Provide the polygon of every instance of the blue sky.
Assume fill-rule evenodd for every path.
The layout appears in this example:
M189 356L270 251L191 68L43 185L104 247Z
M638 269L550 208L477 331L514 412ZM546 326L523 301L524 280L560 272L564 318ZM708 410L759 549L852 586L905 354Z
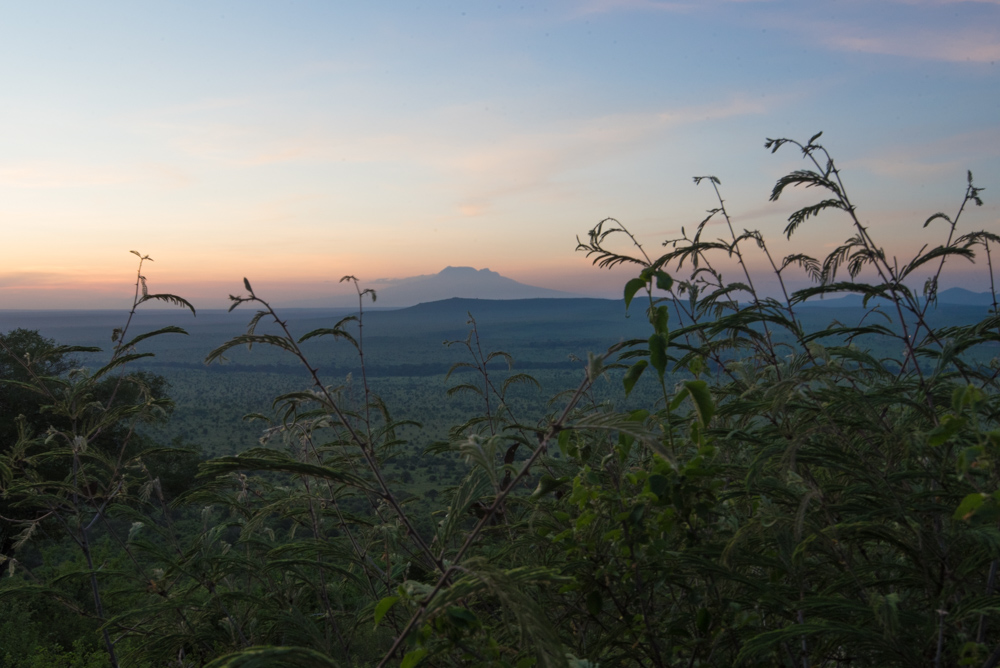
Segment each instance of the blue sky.
M1000 232L1000 92L1000 1L666 2L597 0L590 2L444 3L212 2L190 3L21 3L4 8L0 30L1 133L0 142L0 308L117 307L127 300L134 248L157 259L147 272L152 289L174 291L205 307L222 307L245 275L275 301L334 298L342 274L369 280L433 273L448 265L486 267L522 282L597 295L617 295L626 276L596 270L574 249L575 239L607 215L625 222L649 248L695 224L714 203L710 189L693 186L692 175L716 174L737 228L761 229L779 254L796 251L820 254L851 234L845 220L832 214L813 222L788 244L780 236L790 207L816 198L808 192L774 205L766 200L776 177L802 165L792 151L772 155L762 148L766 136L805 140L820 129L872 234L901 257L938 238L920 226L934 211L954 212L961 200L967 168L973 170L987 205L969 212L965 225ZM949 284L986 289L986 271L949 273Z

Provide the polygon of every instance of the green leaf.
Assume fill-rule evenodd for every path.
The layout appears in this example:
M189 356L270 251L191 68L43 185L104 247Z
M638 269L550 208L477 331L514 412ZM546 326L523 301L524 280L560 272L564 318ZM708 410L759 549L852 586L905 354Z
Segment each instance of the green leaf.
M952 395L952 406L956 413L965 408L971 406L982 401L983 395L979 389L971 385L968 385L955 388Z
M292 341L284 337L275 335L269 335L245 334L236 336L210 352L205 359L205 363L209 364L215 361L222 361L224 353L233 348L244 345L251 349L254 344L267 345L273 346L284 350L293 354L298 354Z
M645 515L645 505L636 505L628 515L628 519L631 524L636 527L640 526Z
M139 299L138 303L142 303L146 301L153 300L163 301L182 307L189 309L193 315L196 315L196 311L193 305L185 299L173 294L161 293L163 294L146 294Z
M484 396L482 388L472 384L466 383L457 385L450 388L446 391L447 396L451 396L460 392L471 392L480 396Z
M504 381L501 387L501 393L506 395L508 388L519 383L530 385L534 385L536 388L541 389L540 383L531 375L524 373L518 373L510 376Z
M647 285L647 281L641 278L634 278L627 282L624 290L624 294L626 309L627 310L636 293Z
M641 376L648 364L647 360L640 360L630 367L623 378L623 383L626 395L627 397L633 389L635 384Z
M301 343L315 337L324 336L332 336L338 338L346 339L356 347L359 347L356 339L349 333L337 327L332 328L321 328L312 330L299 338L297 343Z
M408 652L404 657L400 665L400 668L412 668L417 665L428 652L428 649L420 648Z
M465 608L457 606L451 606L446 610L446 614L452 624L459 628L468 629L476 628L479 624L478 618L471 612Z
M655 332L661 334L667 334L668 330L669 312L667 306L663 305L650 310L650 322L653 327Z
M669 481L665 476L658 474L651 474L648 479L647 482L650 492L654 493L660 500L666 499L669 487Z
M269 471L316 477L337 482L364 490L371 489L366 481L353 473L335 468L298 461L283 453L263 448L253 448L235 456L218 457L201 463L199 475L203 477L222 475L236 471Z
M123 344L122 347L126 348L131 347L143 340L166 333L177 333L187 335L189 333L180 327L172 326L168 326L150 332L138 335L128 342Z
M702 426L707 427L715 412L715 406L707 382L702 380L695 380L693 381L685 381L684 384L690 395L694 403Z
M95 378L100 378L112 370L123 365L125 365L135 360L148 357L153 357L154 353L149 353L131 354L118 357L96 371L93 376Z
M669 274L661 271L655 271L656 283L656 287L661 290L668 291L672 288L673 280Z
M667 354L667 338L664 334L656 333L649 337L650 364L655 368L662 382L668 361Z
M588 353L588 363L587 376L591 383L592 382L596 381L598 377L604 373L604 361L603 357L595 355L592 353Z
M589 613L595 617L599 616L603 608L603 598L599 591L593 590L586 594L586 606Z
M533 498L537 498L545 495L570 481L569 477L554 478L553 476L545 474L541 477L537 486L531 497Z
M563 429L559 431L559 436L556 440L556 444L558 445L561 452L566 455L570 454L568 450L569 446L569 439L574 430L568 429Z
M399 596L389 596L381 599L375 607L374 616L374 621L376 628L381 621L394 604L399 600Z
M502 351L493 351L487 355L485 362L488 363L497 358L502 358L506 362L508 370L512 370L514 363L514 359L509 353Z
M981 506L988 497L986 494L978 493L971 493L965 497L959 505L954 514L954 519L963 520L969 520Z
M204 668L272 668L276 666L291 668L337 668L337 664L331 659L320 653L313 650L301 647L287 647L259 646L248 648L239 652L221 657L207 664Z
M710 611L706 608L703 607L698 609L696 616L696 626L700 634L705 635L710 628L712 616Z
M683 387L674 395L669 404L669 409L672 411L677 409L690 394L687 388Z
M965 421L963 418L947 414L942 417L940 424L928 434L928 443L932 446L938 446L942 445L959 432L964 425Z

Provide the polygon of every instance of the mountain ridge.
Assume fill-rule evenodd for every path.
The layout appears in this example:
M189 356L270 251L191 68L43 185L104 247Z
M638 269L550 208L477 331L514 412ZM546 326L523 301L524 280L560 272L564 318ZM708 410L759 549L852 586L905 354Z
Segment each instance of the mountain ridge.
M993 306L993 296L991 292L974 292L958 286L940 291L937 295L937 303L958 306ZM863 302L863 296L858 294L845 294L834 297L824 298L815 297L804 302L801 306L820 307L850 307L861 306ZM868 301L870 306L890 303L884 298L874 298Z
M504 300L550 298L586 298L586 295L550 289L519 282L487 268L477 269L473 267L449 265L437 273L400 278L377 279L364 286L375 290L379 306L391 306L406 307L418 304L455 298Z

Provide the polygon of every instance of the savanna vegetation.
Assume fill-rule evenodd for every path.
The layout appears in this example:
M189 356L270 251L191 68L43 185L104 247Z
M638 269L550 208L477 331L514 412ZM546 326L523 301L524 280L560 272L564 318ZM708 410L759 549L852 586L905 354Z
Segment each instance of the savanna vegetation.
M925 219L941 239L904 262L860 217L836 166L815 135L809 141L767 140L767 149L800 151L805 166L777 180L772 201L799 187L823 196L789 216L786 235L818 222L848 235L827 257L773 256L760 232L736 229L714 176L694 178L715 201L707 218L654 254L617 220L602 220L577 245L600 268L627 265L635 274L624 287L625 306L645 330L565 369L565 350L542 372L549 398L537 400L537 375L522 372L508 351L491 351L475 318L446 349L455 356L437 412L396 414L393 401L408 393L378 379L379 361L366 342L366 305L377 297L348 275L360 299L357 313L302 333L247 280L231 307L251 310L247 330L207 353L208 364L279 354L301 368L296 385L283 371L271 409L247 416L254 441L199 462L197 429L164 448L155 436L172 409L165 382L148 367L151 344L184 331L173 325L133 334L136 309L159 300L195 311L182 297L148 292L141 255L133 307L96 371L79 362L92 348L59 346L32 331L15 330L0 338L0 557L6 570L0 589L0 666L49 666L578 666L992 667L1000 664L1000 597L995 590L1000 547L1000 431L997 394L1000 317L996 302L968 324L935 316L939 281L952 262L976 261L993 285L992 256L1000 237L960 226L968 207L982 204L971 174L954 211ZM847 293L864 297L852 319L818 319L805 300ZM350 351L357 363L348 379L315 360L325 350ZM751 253L770 267L782 298L762 295ZM417 461L431 463L439 480L413 479ZM798 271L813 280L806 290L787 287ZM417 422L437 423L456 420L428 437ZM573 387L551 391L569 372L577 375ZM471 401L455 412L448 397Z

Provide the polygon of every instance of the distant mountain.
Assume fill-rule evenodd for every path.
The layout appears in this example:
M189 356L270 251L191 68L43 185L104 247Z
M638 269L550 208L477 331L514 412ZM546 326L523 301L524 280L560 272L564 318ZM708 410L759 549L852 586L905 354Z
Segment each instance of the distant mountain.
M939 303L959 305L986 306L992 306L993 302L993 295L989 292L976 293L962 288L952 288L941 291L938 295L938 299Z
M556 298L576 298L582 295L543 288L520 283L488 269L477 270L471 267L454 267L448 266L439 273L398 279L378 279L365 285L377 291L377 306L409 306L421 303L454 298L508 300L513 299Z
M993 295L989 292L982 292L978 293L962 288L949 288L938 293L938 305L973 306L993 306ZM823 299L815 297L808 300L804 305L820 307L845 307L849 308L860 307L863 302L863 296L856 294L849 294L841 297L830 297ZM884 306L889 304L889 300L878 298L869 300L869 307L880 305Z

